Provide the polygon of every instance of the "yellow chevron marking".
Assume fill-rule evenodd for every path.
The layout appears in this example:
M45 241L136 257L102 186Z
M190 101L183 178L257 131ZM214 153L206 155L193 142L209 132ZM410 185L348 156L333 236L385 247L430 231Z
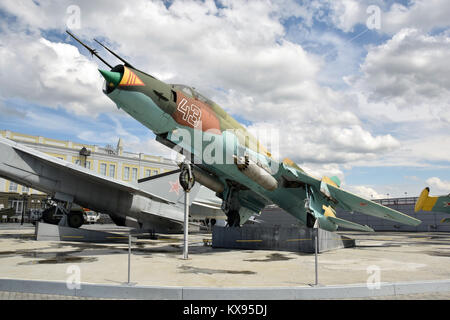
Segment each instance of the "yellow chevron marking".
M283 159L283 163L291 167L301 171L304 172L304 170L299 167L295 162L288 158L284 158L286 159Z
M328 217L331 216L329 217L333 217L335 218L336 216L334 210L329 206L327 206L323 205L322 208L324 211L324 216Z
M145 85L139 77L133 72L128 68L124 66L124 74L120 83L119 82L119 86L143 86Z
M324 182L337 188L339 188L336 183L327 176L323 176L322 181L324 181Z

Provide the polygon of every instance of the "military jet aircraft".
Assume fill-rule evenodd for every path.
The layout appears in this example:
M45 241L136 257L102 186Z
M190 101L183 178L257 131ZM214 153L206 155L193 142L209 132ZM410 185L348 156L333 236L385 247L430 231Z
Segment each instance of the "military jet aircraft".
M115 223L120 226L131 226L144 232L159 233L179 233L183 231L184 213L184 196L178 180L179 176L179 169L140 179L140 180L127 182L105 176L70 162L59 159L0 136L0 177L4 178L43 192L50 196L59 205L46 209L43 214L44 223L61 224L66 223L69 227L78 228L83 224L82 212L73 209L72 204L77 204L96 211L108 214ZM220 206L220 200L207 188L197 184L191 189L190 214L193 219L221 219L225 218ZM62 220L65 214L67 219Z
M189 86L174 84L168 84L138 69L96 40L94 40L124 63L113 67L98 55L97 51L88 46L67 31L76 40L106 64L111 70L99 70L105 80L103 91L116 105L152 131L156 136L156 140L190 157L196 181L216 192L217 196L222 199L222 208L227 217L228 226L235 227L242 225L253 215L258 215L266 205L275 204L295 217L307 227L313 227L317 221L320 228L330 231L335 231L340 227L364 231L373 231L372 228L344 220L336 216L336 206L352 212L358 212L414 226L419 225L421 221L341 189L339 179L335 177L318 179L308 174L290 159L277 160L239 123L228 114L218 105ZM225 155L221 162L203 158L204 152L209 148L215 149L215 155L220 154Z
M430 188L426 186L422 191L415 205L415 213L421 210L426 211L432 211L437 212L450 213L450 195L438 196L429 196ZM440 222L445 223L450 223L450 218L445 218Z

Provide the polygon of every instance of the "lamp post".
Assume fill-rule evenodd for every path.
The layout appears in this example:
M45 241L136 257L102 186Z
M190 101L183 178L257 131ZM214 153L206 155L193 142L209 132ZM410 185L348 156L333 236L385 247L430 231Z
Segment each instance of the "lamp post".
M80 158L84 158L84 167L86 168L87 161L87 157L91 155L91 151L86 149L87 148L83 146L83 147L79 152Z

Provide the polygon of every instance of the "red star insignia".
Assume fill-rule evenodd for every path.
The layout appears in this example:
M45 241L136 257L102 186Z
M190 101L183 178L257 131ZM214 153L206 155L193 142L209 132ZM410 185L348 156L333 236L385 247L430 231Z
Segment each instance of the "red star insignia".
M169 192L176 192L178 196L179 195L179 191L181 186L180 187L179 181L172 182L170 181L169 180L170 188Z
M444 207L450 207L450 202L444 202Z

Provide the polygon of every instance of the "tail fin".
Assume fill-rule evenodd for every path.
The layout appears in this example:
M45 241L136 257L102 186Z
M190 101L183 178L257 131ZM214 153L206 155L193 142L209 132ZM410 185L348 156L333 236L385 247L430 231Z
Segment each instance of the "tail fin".
M181 170L179 169L172 171L163 173L138 180L138 184L139 188L146 192L167 200L176 204L176 205L181 207L184 206L184 191L179 182L179 174ZM196 183L189 193L190 194L189 201L190 206L195 199L200 188L200 184Z
M433 208L437 201L438 197L432 197L428 195L430 191L429 187L426 187L421 193L415 205L415 212L417 212L421 210L426 211L432 211Z

